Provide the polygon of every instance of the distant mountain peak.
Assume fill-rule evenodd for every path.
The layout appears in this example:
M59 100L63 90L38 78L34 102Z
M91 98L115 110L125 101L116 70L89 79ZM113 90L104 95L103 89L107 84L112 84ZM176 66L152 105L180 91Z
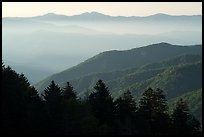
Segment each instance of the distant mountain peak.
M51 13L47 13L47 14L42 15L44 16L57 16L59 14Z
M161 42L159 43L154 44L156 45L172 45L172 44L165 42Z
M45 14L40 16L36 16L33 18L37 18L44 19L42 18L51 19L57 19L55 18L60 19L64 19L68 17L65 15L53 13L47 13Z
M35 16L38 17L46 17L50 18L55 17L68 17L66 15L53 13L48 13L46 14L45 14L41 16Z
M171 15L163 13L156 13L158 14L154 14L147 17L170 17Z
M176 46L165 42L161 42L159 43L158 43L150 45L148 46Z
M158 14L154 14L154 16L171 16L171 15L163 13L156 13Z
M84 16L84 15L87 16L110 16L108 15L107 15L94 11L90 12L85 12L79 15Z
M103 14L95 11L91 11L93 12L85 12L81 14Z

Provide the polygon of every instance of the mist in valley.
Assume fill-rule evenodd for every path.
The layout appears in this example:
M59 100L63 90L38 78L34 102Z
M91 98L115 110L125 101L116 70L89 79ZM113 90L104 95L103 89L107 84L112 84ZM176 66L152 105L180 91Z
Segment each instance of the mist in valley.
M145 17L124 17L120 16L116 17L109 16L94 12L73 16L56 15L52 13L41 16L25 18L2 18L2 56L4 63L9 65L19 73L23 72L28 77L29 81L33 84L54 73L57 73L78 64L95 55L104 51L115 50L125 50L139 47L154 43L165 42L180 45L193 45L202 43L202 16L173 16L162 14L158 14Z

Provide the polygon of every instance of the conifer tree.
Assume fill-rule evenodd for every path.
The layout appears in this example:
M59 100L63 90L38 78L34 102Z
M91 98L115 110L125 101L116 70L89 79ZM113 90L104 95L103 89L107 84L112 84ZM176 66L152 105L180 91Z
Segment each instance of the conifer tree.
M166 99L163 91L157 88L155 92L153 89L149 88L149 89L145 91L142 95L142 97L139 102L139 107L138 112L142 118L143 122L140 122L145 125L146 131L141 131L151 134L162 134L168 132L169 126L168 128L169 123L169 119L167 101Z
M134 98L129 90L127 90L123 95L123 96L118 98L115 102L116 106L116 110L119 117L122 119L126 117L132 117L136 111L137 109L136 103L134 99Z
M61 130L62 130L63 116L63 98L62 93L63 95L62 89L57 85L56 85L54 81L51 81L51 84L44 90L44 94L41 95L44 97L45 103L45 107L47 115L47 127L49 133L50 131L50 134L60 134ZM53 130L54 129L56 130Z
M91 105L96 118L98 119L100 124L113 124L114 118L114 114L115 110L114 106L113 99L110 94L108 89L105 84L104 84L102 80L99 80L96 84L94 88L95 90L95 92L92 92L89 97L89 101Z
M80 125L75 124L78 123L78 119L80 121L77 113L79 113L80 107L80 105L77 99L76 93L74 92L73 87L69 84L71 83L67 82L65 88L64 87L62 91L63 105L63 117L64 117L63 121L63 125L62 127L64 131L62 131L66 134L77 134L80 128Z
M5 131L8 135L11 134L34 134L40 130L42 134L41 125L41 121L43 124L43 120L41 111L43 106L42 101L37 93L36 89L34 87L30 86L30 84L24 74L19 74L10 67L6 67L4 66L2 70L2 90L1 94L2 98L2 117L3 121L2 124L3 134Z
M41 95L44 97L46 106L49 112L50 116L56 117L56 113L59 113L60 107L61 109L62 101L62 92L61 88L57 85L56 85L54 81L51 81L51 84L44 90L44 94Z
M115 103L116 109L116 114L119 121L120 121L119 126L119 131L122 134L132 134L134 133L135 125L134 125L136 121L135 120L135 116L137 108L136 103L133 96L129 90L125 91L127 92L124 92L123 96L118 98L114 103Z
M200 124L198 120L197 119L196 120L194 116L190 114L188 105L187 104L181 97L177 102L176 105L175 109L173 111L172 115L173 125L174 133L177 134L198 134L200 131Z
M65 88L63 90L63 96L65 100L69 100L70 98L76 100L77 96L73 89L72 84L71 86L69 82L67 82Z

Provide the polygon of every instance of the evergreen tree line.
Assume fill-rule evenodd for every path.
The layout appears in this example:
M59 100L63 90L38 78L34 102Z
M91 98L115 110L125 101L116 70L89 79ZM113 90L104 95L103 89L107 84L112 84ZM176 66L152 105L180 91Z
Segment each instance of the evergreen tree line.
M159 89L154 90L150 88L144 91L138 103L137 103L129 90L128 90L120 97L115 100L112 98L108 88L102 80L99 80L94 87L94 91L82 99L77 97L76 93L68 81L62 90L53 80L45 90L41 97L35 88L31 86L26 77L22 74L18 74L8 66L6 68L2 62L2 69L1 116L1 133L7 135L143 135L197 135L201 135L202 131L200 122L190 113L187 103L182 98L178 100L176 106L171 114L169 114L169 109L167 104L167 100L163 91Z

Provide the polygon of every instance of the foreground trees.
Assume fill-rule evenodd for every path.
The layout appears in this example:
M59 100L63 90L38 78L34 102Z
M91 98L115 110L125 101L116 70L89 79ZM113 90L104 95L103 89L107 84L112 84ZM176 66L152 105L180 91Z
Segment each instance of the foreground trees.
M41 132L43 127L42 122L41 124L43 117L42 118L43 109L43 103L37 92L34 87L31 86L28 81L26 77L22 74L18 74L8 66L9 67L5 67L3 64L2 67L2 83L1 98L2 96L1 103L1 133L6 134L34 134L38 132Z
M136 129L136 125L138 124L136 119L136 115L137 107L136 102L133 96L129 90L128 90L126 91L125 91L121 97L120 97L114 102L116 107L116 118L118 123L117 124L117 132L120 134L125 135L129 135L137 133Z
M141 122L141 130L146 134L164 134L168 132L169 126L170 122L168 112L167 100L166 99L163 91L157 88L155 92L153 89L149 88L142 94L142 97L139 102L139 107L138 114L141 120L143 120L143 122Z
M176 107L173 112L172 115L172 123L173 121L172 125L174 133L175 134L187 134L185 135L194 134L198 134L198 131L201 129L199 121L191 114L190 115L189 108L186 102L182 99L182 98L177 101Z
M99 80L94 87L95 91L90 94L88 100L90 104L93 111L95 117L98 119L99 123L99 127L103 128L102 129L102 134L106 133L110 133L112 131L111 127L115 126L114 125L115 105L114 107L113 99L110 94L108 89L102 81L103 80ZM106 131L103 131L104 130Z
M100 124L112 124L112 122L114 118L114 108L113 99L110 94L108 89L102 81L103 80L99 80L94 88L96 91L91 93L89 97L89 102L91 105L96 118L99 120Z
M200 123L194 116L190 114L189 109L185 101L181 99L179 99L171 115L169 112L167 102L164 92L159 89L154 90L150 88L143 92L142 96L137 104L133 96L129 90L125 91L123 95L114 101L109 91L104 82L100 79L95 85L94 90L88 97L88 99L84 100L79 99L73 89L69 82L66 83L65 88L61 89L54 81L45 89L41 98L35 88L31 86L26 78L23 74L18 74L9 67L5 67L2 63L2 87L1 130L1 134L12 135L89 135L97 135L106 134L122 135L151 134L158 135L173 134L177 135L186 134L199 135L201 131Z
M44 90L44 94L42 95L45 101L45 105L46 117L45 117L48 131L46 132L52 132L52 134L60 134L62 128L63 116L63 100L62 93L63 93L60 87L53 82L55 81L51 81L51 84Z

